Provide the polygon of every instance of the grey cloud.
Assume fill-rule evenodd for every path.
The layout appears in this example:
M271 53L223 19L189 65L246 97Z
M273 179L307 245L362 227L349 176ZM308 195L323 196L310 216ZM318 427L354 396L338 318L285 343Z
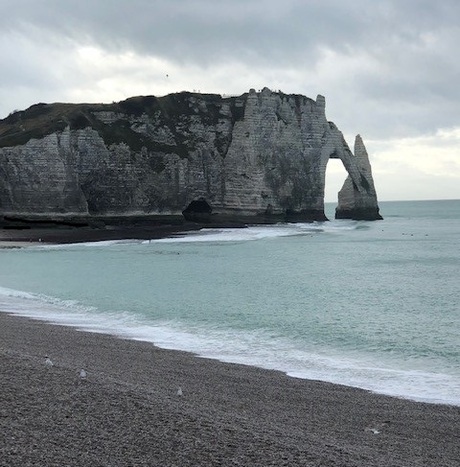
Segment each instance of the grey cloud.
M421 0L392 1L358 0L347 2L340 0L305 1L295 0L238 0L226 1L204 0L195 1L161 0L156 1L134 0L128 2L109 0L85 0L73 1L49 0L40 2L24 0L9 3L9 15L3 17L3 29L20 28L25 33L31 24L80 41L92 41L112 50L130 48L139 52L173 59L181 63L190 62L206 65L231 59L250 60L261 64L271 63L280 66L306 60L315 61L318 57L318 47L326 47L343 51L375 47L382 48L387 40L397 41L402 48L415 43L423 31L436 31L441 25L454 24L460 10L456 2L446 0L440 4Z
M181 62L189 60L200 63L207 63L211 60L223 61L227 57L251 57L261 61L280 60L285 63L311 54L318 43L340 48L355 37L359 37L363 18L358 7L346 7L344 2L260 1L177 1L172 0L155 2L138 0L128 2L114 1L66 1L52 0L37 2L23 0L10 5L8 19L4 18L3 28L20 28L25 31L31 24L78 39L90 39L111 49L131 47L135 50L176 59ZM362 0L353 5L362 4Z
M13 77L20 73L31 87L31 81L49 79L57 89L63 86L58 77L60 67L66 66L63 54L60 63L53 63L58 72L53 73L46 54L49 47L59 48L67 43L93 44L111 51L133 50L140 55L162 57L181 66L193 65L207 69L234 61L282 82L285 69L305 76L305 88L287 91L307 93L313 88L342 105L331 119L342 118L346 129L362 124L375 138L381 134L417 133L443 126L460 125L456 110L460 99L458 85L460 66L455 59L460 38L460 29L457 23L460 16L460 3L456 0L355 0L351 3L340 0L231 0L226 1L206 0L187 1L173 0L133 0L129 2L113 0L44 0L0 1L0 7L9 14L0 16L0 26L2 34L43 35L43 64L33 62L26 65L10 62L14 70L5 71ZM327 78L316 73L326 50L332 50L344 61L360 57L353 68L341 69L340 62ZM350 111L359 100L361 108L359 116ZM374 66L369 68L365 60L371 60Z

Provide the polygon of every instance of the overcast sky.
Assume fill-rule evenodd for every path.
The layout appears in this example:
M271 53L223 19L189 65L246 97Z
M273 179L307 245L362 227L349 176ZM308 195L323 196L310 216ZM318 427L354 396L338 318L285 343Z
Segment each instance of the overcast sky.
M420 199L460 199L460 0L83 0L0 0L0 118L39 102L113 102L137 95L163 95L184 90L230 94L239 94L266 86L287 93L299 93L315 99L317 94L326 96L326 114L342 131L351 147L356 134L361 134L369 153L379 200ZM345 176L339 160L328 163L326 201L334 201Z

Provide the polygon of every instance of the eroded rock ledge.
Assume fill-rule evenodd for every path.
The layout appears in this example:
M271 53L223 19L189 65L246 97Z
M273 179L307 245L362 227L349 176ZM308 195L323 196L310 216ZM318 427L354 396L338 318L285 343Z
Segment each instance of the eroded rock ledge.
M340 158L349 174L340 194L336 217L369 220L381 219L368 156L359 136L353 154L336 126L325 118L325 97L319 96L314 100L301 95L288 95L265 88L260 93L253 90L238 97L183 92L162 97L136 97L114 104L38 104L0 121L0 217L21 221L85 222L95 219L141 216L180 217L199 222L259 222L324 220L324 190L326 165L330 158Z

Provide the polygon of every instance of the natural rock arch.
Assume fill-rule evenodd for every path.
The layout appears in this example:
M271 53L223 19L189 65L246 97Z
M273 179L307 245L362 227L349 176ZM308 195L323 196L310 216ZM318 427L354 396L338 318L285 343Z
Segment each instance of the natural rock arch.
M329 158L341 159L349 175L340 192L336 216L370 220L380 218L367 152L358 136L353 155L339 130L325 115L325 97L318 95L316 100L301 95L273 92L265 87L260 93L252 90L237 97L182 92L161 97L142 96L111 104L42 104L14 114L0 121L0 216L24 216L50 218L75 216L83 219L112 216L157 216L162 220L167 216L183 215L187 218L204 222L262 222L286 220L310 221L325 220L324 209L325 170Z

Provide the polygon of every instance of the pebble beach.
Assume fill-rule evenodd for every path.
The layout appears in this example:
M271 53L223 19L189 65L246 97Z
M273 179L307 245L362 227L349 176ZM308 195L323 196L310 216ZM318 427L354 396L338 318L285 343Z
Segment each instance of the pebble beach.
M161 349L150 343L117 338L0 313L0 466L323 466L431 466L460 466L460 407L422 403L380 395L349 387L289 377L280 372L200 358L188 353ZM52 366L46 363L46 356L53 362Z

